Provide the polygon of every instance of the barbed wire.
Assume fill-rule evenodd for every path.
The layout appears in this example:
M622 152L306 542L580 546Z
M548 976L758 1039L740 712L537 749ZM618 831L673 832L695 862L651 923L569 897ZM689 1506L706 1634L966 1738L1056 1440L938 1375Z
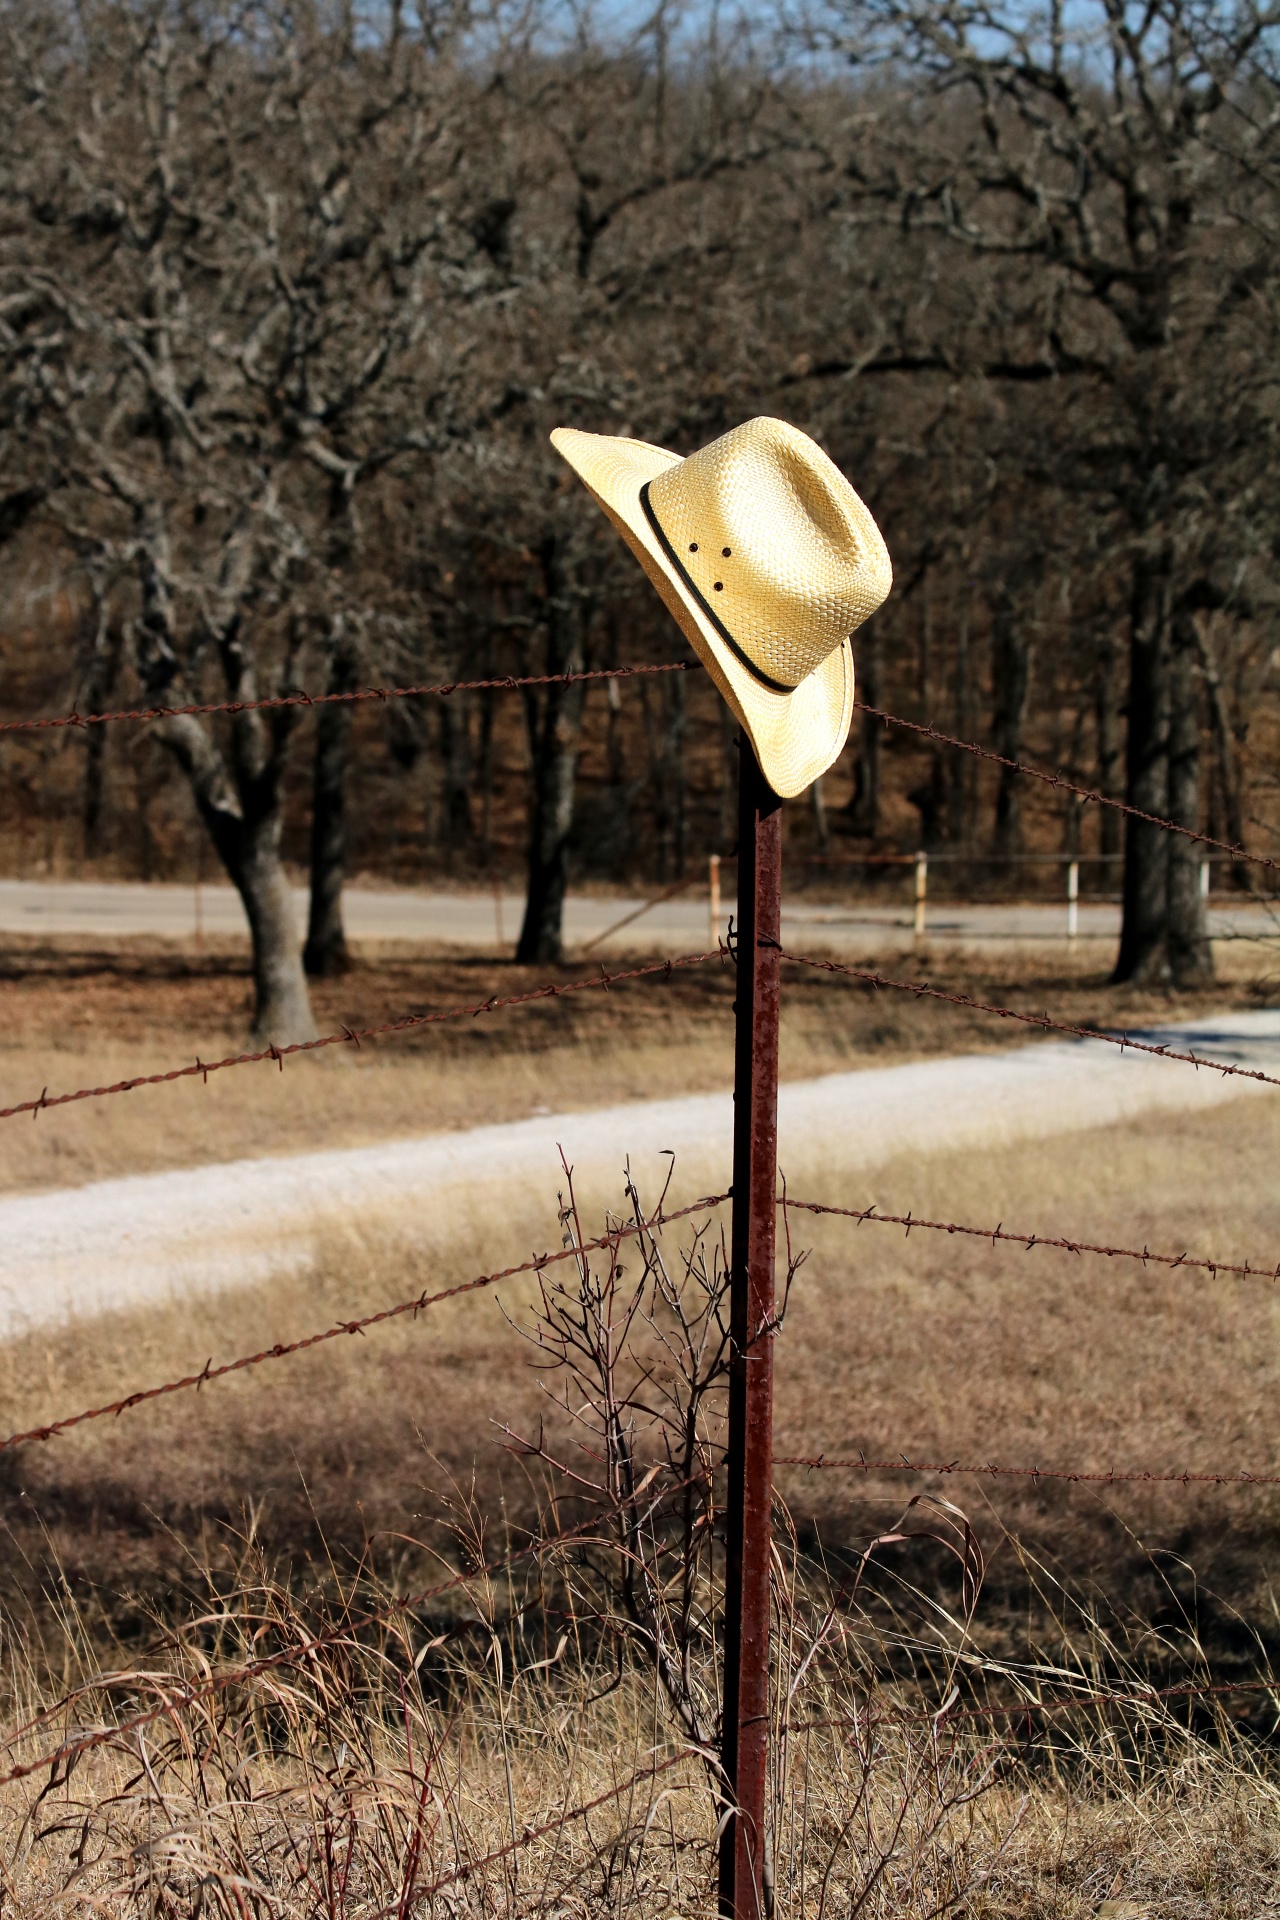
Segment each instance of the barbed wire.
M712 1211L731 1196L727 1193L705 1197L678 1209L657 1212L648 1219L614 1228L593 1240L538 1255L494 1273L487 1274L430 1294L425 1293L357 1318L341 1321L323 1330L217 1365L208 1362L199 1372L123 1395L112 1401L0 1439L0 1453L30 1442L42 1442L95 1419L118 1415L144 1403L192 1389L270 1361L286 1358L346 1335L355 1335L390 1320L420 1313L442 1302L497 1285L508 1279L592 1252L616 1246L621 1240L655 1230L698 1213Z
M913 721L855 699L855 709L895 727L915 733L932 741L989 761L1091 803L1097 804L1226 854L1233 859L1273 870L1280 868L1280 861L1148 812L1129 803L1075 783L1061 774L1032 766L978 745L944 733L929 723Z
M1002 1222L993 1228L923 1218L909 1212L904 1215L884 1212L874 1205L858 1209L796 1199L784 1193L778 1205L802 1210L818 1216L828 1215L850 1219L856 1222L901 1225L908 1235L915 1228L1021 1246L1028 1251L1040 1246L1072 1253L1134 1260L1144 1265L1156 1264L1172 1268L1202 1269L1215 1277L1226 1272L1250 1279L1280 1280L1280 1261L1274 1269L1224 1261L1182 1253L1177 1256L1150 1251L1095 1243L1063 1237L1005 1230Z
M987 1003L967 995L949 992L921 981L904 981L845 963L794 953L775 942L781 959L813 969L852 977L870 986L908 992L918 999L925 997L989 1015L1076 1038L1106 1043L1117 1047L1209 1069L1223 1076L1238 1077L1280 1087L1280 1079L1258 1069L1250 1069L1133 1038L1124 1032L1114 1034L1059 1021L1046 1014L1038 1015Z
M681 660L543 675L513 675L406 686L374 686L316 694L298 690L251 700L226 700L59 715L0 722L0 734L16 734L104 725L120 721L150 721L191 716L237 715L245 712L430 697L446 698L462 692L510 690L701 670L701 661ZM1001 766L1093 804L1097 804L1218 851L1235 860L1277 871L1280 861L1188 827L1071 780L1059 772L1039 768L941 731L931 723L916 721L855 699L853 708L877 720Z
M46 1086L40 1096L0 1108L0 1121L93 1099L199 1076L206 1082L209 1074L229 1068L272 1061L282 1070L284 1059L338 1045L360 1045L364 1040L389 1036L551 998L563 997L631 980L688 969L711 960L730 958L726 946L714 950L679 956L608 974L603 972L578 981L545 984L515 995L492 996L484 1002L414 1015L355 1030L349 1026L311 1040L250 1050L206 1062L197 1057L194 1063L151 1074L131 1076L117 1082L50 1095ZM1280 1079L1259 1069L1249 1069L1120 1034L1112 1034L989 1003L918 981L905 981L840 962L796 953L779 945L779 957L793 964L854 978L874 988L898 990L1071 1037L1101 1042L1209 1069L1221 1075L1280 1086Z
M899 1472L976 1477L1012 1477L1080 1483L1113 1484L1140 1483L1189 1485L1200 1483L1218 1485L1280 1485L1280 1474L1241 1472L1230 1473L1193 1471L1168 1472L1143 1469L1116 1469L1096 1470L1043 1468L1039 1466L1002 1466L996 1463L966 1464L959 1462L916 1462L901 1454L896 1460L870 1460L861 1452L855 1456L774 1456L774 1466L789 1466L811 1470L846 1470L864 1473Z
M184 1688L155 1707L137 1713L111 1727L103 1727L60 1743L58 1747L0 1774L0 1788L26 1778L48 1766L54 1767L205 1701L234 1686L298 1662L370 1628L388 1625L391 1621L476 1580L500 1577L525 1561L564 1546L593 1540L597 1520L591 1519L537 1540L470 1571L463 1571L434 1586L390 1601L347 1618L309 1639L226 1670L198 1686ZM644 1501L653 1507L659 1497L648 1482L618 1499L611 1517L621 1508ZM90 1683L71 1698L133 1680L155 1679L155 1675L122 1673ZM8 1747L45 1722L43 1715L0 1740ZM678 1493L704 1476L700 1470L666 1489L667 1494ZM66 1701L48 1712L59 1712Z
M486 1288L513 1277L573 1257L574 1248L544 1254L432 1294L423 1293L367 1315L343 1320L317 1332L214 1366L209 1362L199 1371L147 1388L134 1390L111 1401L0 1438L0 1453L31 1442L42 1442L90 1421L120 1414L142 1404L188 1390L272 1360L286 1358L345 1335L354 1335L391 1319L419 1313L440 1302ZM863 1210L796 1198L784 1192L777 1200L778 1207L865 1223L902 1226L908 1234L917 1229L1020 1245L1027 1250L1037 1247L1159 1264L1172 1270L1183 1267L1260 1279L1280 1279L1280 1262L1273 1274L1264 1268L1208 1258L1110 1246L1062 1237L1005 1230L1002 1222L995 1229L907 1214L886 1213L873 1204ZM623 1239L723 1205L732 1197L730 1190L670 1211L659 1210L649 1221L615 1228L577 1250L597 1252Z
M247 1051L204 1063L198 1056L194 1064L50 1096L46 1087L40 1096L0 1109L0 1121L26 1113L36 1116L42 1111L88 1099L124 1093L139 1088L200 1076L207 1082L208 1074L232 1067L273 1061L283 1070L284 1059L338 1045L359 1044L368 1039L388 1036L550 998L564 997L590 989L608 988L620 982L690 968L710 960L730 958L724 947L695 955L685 955L609 974L604 973L565 983L548 983L515 995L492 996L486 1002L409 1016L356 1030L348 1026L315 1039Z
M493 677L485 679L406 686L366 687L313 695L300 690L249 700L230 700L124 709L0 722L0 735L102 725L118 721L149 721L188 716L234 715L246 712L425 697L447 697L461 692L519 689L697 670L702 663L694 661L674 661L555 674Z
M434 1586L369 1609L303 1641L215 1675L198 1687L188 1687L113 1725L80 1734L0 1774L0 1787L12 1784L49 1768L54 1786L59 1763L68 1779L71 1763L83 1755L194 1707L233 1687L300 1662L369 1628L388 1625L391 1621L476 1580L500 1577L525 1561L563 1546L592 1540L596 1520L588 1520L520 1548L468 1572L461 1572ZM1033 1713L1100 1705L1144 1707L1167 1700L1276 1690L1276 1682L1270 1680L1189 1685L1150 1690L1143 1694L1096 1692L1025 1700L1009 1707L945 1707L937 1713L910 1717L937 1725L962 1719L1021 1718ZM568 1818L579 1817L638 1783L630 1781L535 1829L528 1829L491 1857L496 1860L528 1844ZM858 1724L854 1716L833 1716L783 1727L784 1734ZM70 1703L66 1700L4 1738L3 1744L10 1747ZM666 1769L694 1753L706 1759L702 1749L690 1745L659 1765L642 1768L637 1780ZM117 1674L79 1689L71 1698L136 1679L156 1676ZM486 1857L445 1878L442 1887L492 1861ZM646 1485L621 1500L623 1507L649 1493ZM677 1493L691 1481L682 1481L667 1491ZM454 1630L462 1631L470 1622L459 1622Z

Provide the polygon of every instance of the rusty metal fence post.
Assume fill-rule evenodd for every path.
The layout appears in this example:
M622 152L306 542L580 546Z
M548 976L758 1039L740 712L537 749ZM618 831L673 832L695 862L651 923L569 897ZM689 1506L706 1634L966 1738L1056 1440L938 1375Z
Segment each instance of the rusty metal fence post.
M769 1664L778 1045L780 977L781 801L768 785L745 736L740 751L733 1183L731 1246L731 1363L729 1410L724 1686L722 1758L727 1788L736 1812L727 1821L720 1843L719 1911L735 1920L761 1920L765 1912L765 1838L769 1713Z

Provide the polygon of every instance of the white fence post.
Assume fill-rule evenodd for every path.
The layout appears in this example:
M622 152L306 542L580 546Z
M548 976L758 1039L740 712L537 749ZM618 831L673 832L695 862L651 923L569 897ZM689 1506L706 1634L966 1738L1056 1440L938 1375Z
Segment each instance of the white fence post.
M1210 896L1211 870L1209 858L1201 860L1199 871L1199 887L1201 899L1207 903Z
M719 945L721 910L720 875L720 857L718 853L712 853L709 858L708 925L709 935L708 944L709 950L713 950Z
M924 938L926 923L927 873L928 862L926 851L920 850L917 854L915 862L915 897L914 920L914 938L917 943Z
M1074 941L1078 935L1079 865L1078 861L1071 861L1068 866L1067 885L1067 939Z

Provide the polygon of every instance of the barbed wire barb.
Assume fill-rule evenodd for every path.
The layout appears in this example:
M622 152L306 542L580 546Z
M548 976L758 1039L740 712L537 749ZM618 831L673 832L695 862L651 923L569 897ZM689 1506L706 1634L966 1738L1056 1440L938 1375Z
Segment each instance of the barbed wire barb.
M606 1250L626 1239L718 1207L729 1197L727 1193L707 1196L676 1210L657 1209L648 1219L617 1226L596 1239L558 1252L545 1252L506 1268L430 1294L426 1292L358 1318L340 1321L325 1329L216 1366L208 1359L200 1372L132 1392L112 1401L0 1438L0 1454L27 1443L48 1441L67 1431L97 1419L120 1414L136 1406L181 1392L271 1361L290 1357L344 1335L363 1334L371 1327L408 1315L415 1318L432 1305L488 1288L527 1272L541 1272L545 1266L586 1253Z
M360 1044L363 1039L392 1036L425 1027L488 1013L501 1008L522 1006L542 999L562 997L631 980L662 974L669 980L674 970L690 968L724 956L717 950L655 962L605 975L590 975L578 981L547 983L515 995L495 996L478 1005L445 1009L426 1014L402 1016L394 1020L354 1031L349 1025L315 1039L243 1052L206 1063L202 1061L156 1073L135 1076L107 1085L83 1088L49 1097L47 1085L38 1099L19 1102L0 1110L0 1121L31 1111L34 1118L40 1111L89 1099L125 1093L141 1087L165 1084L199 1075L206 1086L209 1074L223 1069L274 1060L282 1073L285 1056L310 1053L338 1044Z
M774 1455L774 1466L787 1466L813 1471L845 1470L864 1473L908 1472L916 1474L1021 1478L1037 1483L1042 1479L1078 1484L1122 1484L1137 1483L1191 1485L1280 1485L1280 1474L1248 1470L1228 1471L1157 1470L1148 1468L1066 1469L1047 1468L1038 1464L1005 1466L989 1461L982 1464L963 1464L959 1460L924 1462L914 1460L900 1450L897 1458L867 1459L864 1449L855 1456L832 1456L823 1451L815 1456Z

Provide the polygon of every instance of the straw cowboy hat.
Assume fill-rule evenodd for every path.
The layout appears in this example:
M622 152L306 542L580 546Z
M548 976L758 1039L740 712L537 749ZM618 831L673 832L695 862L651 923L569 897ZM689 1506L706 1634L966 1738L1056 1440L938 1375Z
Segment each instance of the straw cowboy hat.
M886 598L893 578L888 552L871 513L827 455L800 430L776 418L749 420L686 458L640 441L559 428L550 436L634 552L749 737L766 778L779 796L793 798L833 764L845 743L853 710L854 672L850 635Z

